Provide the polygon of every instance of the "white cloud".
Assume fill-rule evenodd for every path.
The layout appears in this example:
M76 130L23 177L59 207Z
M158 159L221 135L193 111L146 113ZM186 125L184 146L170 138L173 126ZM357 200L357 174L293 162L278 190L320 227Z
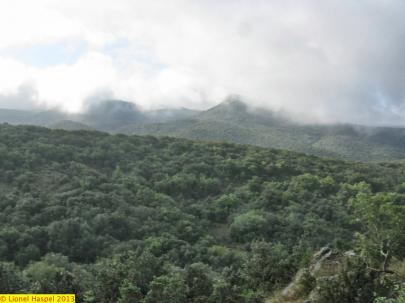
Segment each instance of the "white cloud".
M158 1L106 0L2 0L0 6L0 95L16 92L23 83L32 83L37 91L39 101L73 110L77 110L88 97L107 90L117 98L133 100L145 107L174 106L204 107L215 104L230 93L242 94L254 103L287 110L299 115L325 121L349 121L361 123L388 123L405 116L404 99L405 61L403 61L405 28L405 3L399 0L377 1L261 0L220 1L206 0L162 0ZM87 49L76 62L43 67L30 66L2 54L1 49L28 48L33 45L52 43L65 43L69 45L74 41L87 44Z

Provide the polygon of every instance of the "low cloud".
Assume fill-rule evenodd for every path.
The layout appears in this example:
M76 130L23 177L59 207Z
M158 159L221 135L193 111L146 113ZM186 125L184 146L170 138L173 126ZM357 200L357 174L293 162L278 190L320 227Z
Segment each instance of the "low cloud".
M405 117L405 63L403 56L405 49L405 2L398 0L380 1L320 0L228 1L198 0L144 1L70 0L50 1L5 0L0 4L0 84L0 94L5 95L27 81L34 84L38 92L35 98L51 106L58 105L70 111L80 110L90 97L107 90L111 97L138 102L143 108L178 107L206 108L221 101L229 94L242 94L253 104L290 112L300 120L322 122L348 122L368 124L402 124ZM74 55L80 54L77 60L37 66L21 62L1 50L55 44L81 45L83 53L73 50ZM17 97L12 103L19 107Z
M38 93L35 88L28 84L20 85L15 92L6 93L4 94L0 94L0 108L9 108L23 110L29 110L34 109L40 106L38 98Z

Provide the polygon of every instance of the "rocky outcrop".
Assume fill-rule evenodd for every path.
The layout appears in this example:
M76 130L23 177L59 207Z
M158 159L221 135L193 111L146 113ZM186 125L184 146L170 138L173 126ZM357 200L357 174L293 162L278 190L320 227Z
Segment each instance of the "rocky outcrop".
M316 253L315 253L309 266L298 271L293 280L286 288L284 288L281 295L286 300L292 300L300 298L307 298L306 303L316 302L317 293L315 288L317 279L321 279L334 273L345 255L333 250L327 246L322 248Z

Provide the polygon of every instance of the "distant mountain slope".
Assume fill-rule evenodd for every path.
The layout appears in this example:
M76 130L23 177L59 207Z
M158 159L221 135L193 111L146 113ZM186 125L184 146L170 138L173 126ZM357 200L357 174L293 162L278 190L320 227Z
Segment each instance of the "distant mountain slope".
M179 137L207 141L221 141L284 149L322 156L368 162L373 161L387 161L405 159L405 128L371 127L345 124L325 125L309 125L299 124L280 114L261 108L252 108L237 98L231 97L218 105L202 112L186 109L164 109L148 111L142 111L133 103L117 100L107 100L93 104L80 114L68 114L56 110L38 111L0 110L0 123L21 124L29 124L70 130L79 129L92 129L115 133Z
M34 116L36 112L30 111L21 110L5 109L0 109L0 122L2 123L17 124L28 124L33 120L33 116Z
M23 123L33 115L33 112L23 110L19 110L9 109L2 108L1 110L0 108L0 121L3 123L17 124L21 124Z
M124 128L129 125L139 124L162 123L170 121L175 121L192 118L198 115L199 111L183 108L178 109L174 108L167 108L155 110L141 111L136 104L120 100L104 100L104 101L93 103L81 113L73 114L64 112L57 109L45 110L24 110L0 109L0 123L6 123L16 125L33 125L50 127L61 126L74 127L95 129L110 132L119 132L119 129Z
M22 125L20 124L29 125L35 125L48 126L54 123L70 118L75 119L74 115L70 115L56 109L46 110L22 110L4 109L0 109L0 123L7 123L17 125Z
M238 100L226 100L226 101L200 114L193 119L163 123L145 124L135 124L121 128L120 132L132 134L181 137L192 139L211 141L226 141L235 143L256 145L258 146L285 149L323 156L362 161L387 161L405 158L405 129L400 128L356 126L347 124L325 125L305 125L294 123L289 120L270 111L259 109L251 109L245 104Z
M63 120L50 125L49 124L49 128L56 129L60 129L72 131L75 130L91 130L93 129L89 126L83 123L78 122L69 120Z
M170 121L193 118L198 115L200 112L198 111L185 108L181 108L179 109L161 109L148 111L144 112L144 113L148 120L148 122L155 123L160 123Z
M136 105L132 103L119 100L106 100L108 101L99 102L91 105L83 114L80 120L85 123L97 129L105 131L110 131L115 129L123 125L134 123L142 122L146 120L145 116L143 114Z

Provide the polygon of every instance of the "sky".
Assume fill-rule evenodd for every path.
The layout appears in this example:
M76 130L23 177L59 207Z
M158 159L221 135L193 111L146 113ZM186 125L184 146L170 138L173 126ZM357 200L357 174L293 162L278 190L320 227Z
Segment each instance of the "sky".
M230 94L241 94L250 104L288 112L299 119L314 122L347 122L363 124L405 124L405 0L149 0L0 0L0 106L21 109L35 105L60 108L73 112L81 111L91 101L114 98L135 102L143 108L182 107L204 109L219 103Z

